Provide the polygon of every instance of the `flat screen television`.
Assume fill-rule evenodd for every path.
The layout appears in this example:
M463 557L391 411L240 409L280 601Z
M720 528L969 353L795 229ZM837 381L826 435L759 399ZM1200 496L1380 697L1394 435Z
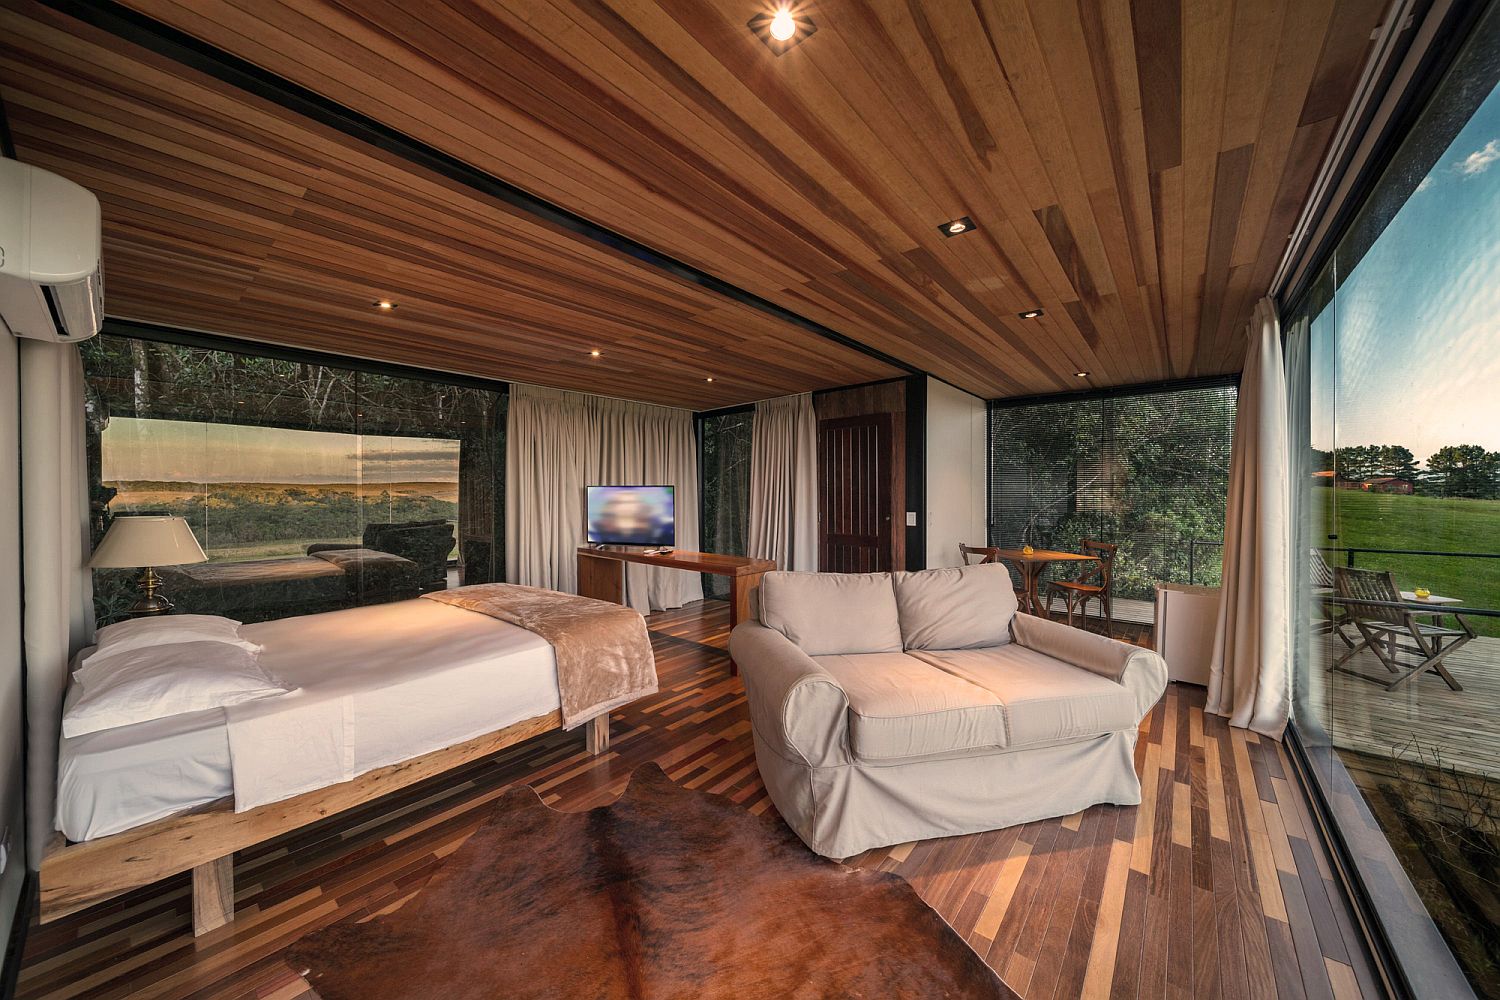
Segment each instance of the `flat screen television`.
M635 545L658 547L675 545L674 506L674 486L586 486L586 531L588 543L599 544Z

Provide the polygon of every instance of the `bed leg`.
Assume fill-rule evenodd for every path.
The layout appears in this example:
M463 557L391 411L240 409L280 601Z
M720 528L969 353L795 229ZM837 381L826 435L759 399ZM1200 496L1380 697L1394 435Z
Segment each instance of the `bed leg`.
M606 713L589 720L585 725L585 741L588 752L593 755L597 756L607 752L609 745L609 717Z
M192 905L194 936L200 936L225 925L234 920L233 859L231 854L192 868Z

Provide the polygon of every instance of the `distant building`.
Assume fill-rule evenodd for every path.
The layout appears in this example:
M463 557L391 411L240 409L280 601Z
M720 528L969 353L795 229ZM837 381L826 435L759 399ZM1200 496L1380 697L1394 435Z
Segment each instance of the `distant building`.
M1319 471L1312 473L1315 487L1344 489L1349 490L1359 490L1367 488L1362 481L1348 479L1341 476L1331 471Z
M1414 487L1412 483L1406 480L1393 477L1380 477L1364 481L1361 485L1363 489L1369 492L1380 493L1409 495L1414 493Z

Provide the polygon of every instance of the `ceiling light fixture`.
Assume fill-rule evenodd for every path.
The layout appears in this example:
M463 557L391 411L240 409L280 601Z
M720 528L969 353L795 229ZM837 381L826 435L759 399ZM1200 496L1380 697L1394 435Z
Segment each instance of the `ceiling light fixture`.
M380 299L371 304L375 307L382 311L390 312L396 309L397 305L392 301L384 299Z
M714 378L711 376L707 377L706 378L706 382L710 383L714 382Z
M817 29L812 20L796 12L792 6L783 5L770 12L761 12L754 15L747 24L750 30L778 56L784 53L809 38Z
M1044 316L1044 311L1040 308L1023 311L1017 314L1019 319L1035 319Z
M1079 378L1087 378L1090 373L1086 371L1079 371L1075 372L1075 376Z
M592 349L589 353L591 357L596 358L601 357L601 351L597 349Z
M949 238L976 230L977 226L968 215L939 224L938 228L945 238Z

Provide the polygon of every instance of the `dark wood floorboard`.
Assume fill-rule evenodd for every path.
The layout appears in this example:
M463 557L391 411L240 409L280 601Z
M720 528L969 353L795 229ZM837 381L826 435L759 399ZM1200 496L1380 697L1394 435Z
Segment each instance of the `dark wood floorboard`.
M901 873L1018 992L1027 998L1358 997L1374 979L1280 746L1203 713L1203 689L1175 684L1144 723L1136 759L1144 781L1140 807L1098 806L1075 815L962 837L898 845L865 853L849 863ZM475 828L486 805L515 783L530 784L555 809L578 810L609 803L639 764L655 760L680 784L726 796L752 812L775 814L755 767L743 689L727 672L727 605L706 603L650 617L661 682L659 693L613 714L611 751L596 759L585 754L579 734L550 734L236 856L236 922L196 940L191 936L186 876L169 879L50 925L31 927L21 974L20 998L215 997L293 1000L312 997L299 976L277 956L289 942L332 921L370 916L410 895Z

